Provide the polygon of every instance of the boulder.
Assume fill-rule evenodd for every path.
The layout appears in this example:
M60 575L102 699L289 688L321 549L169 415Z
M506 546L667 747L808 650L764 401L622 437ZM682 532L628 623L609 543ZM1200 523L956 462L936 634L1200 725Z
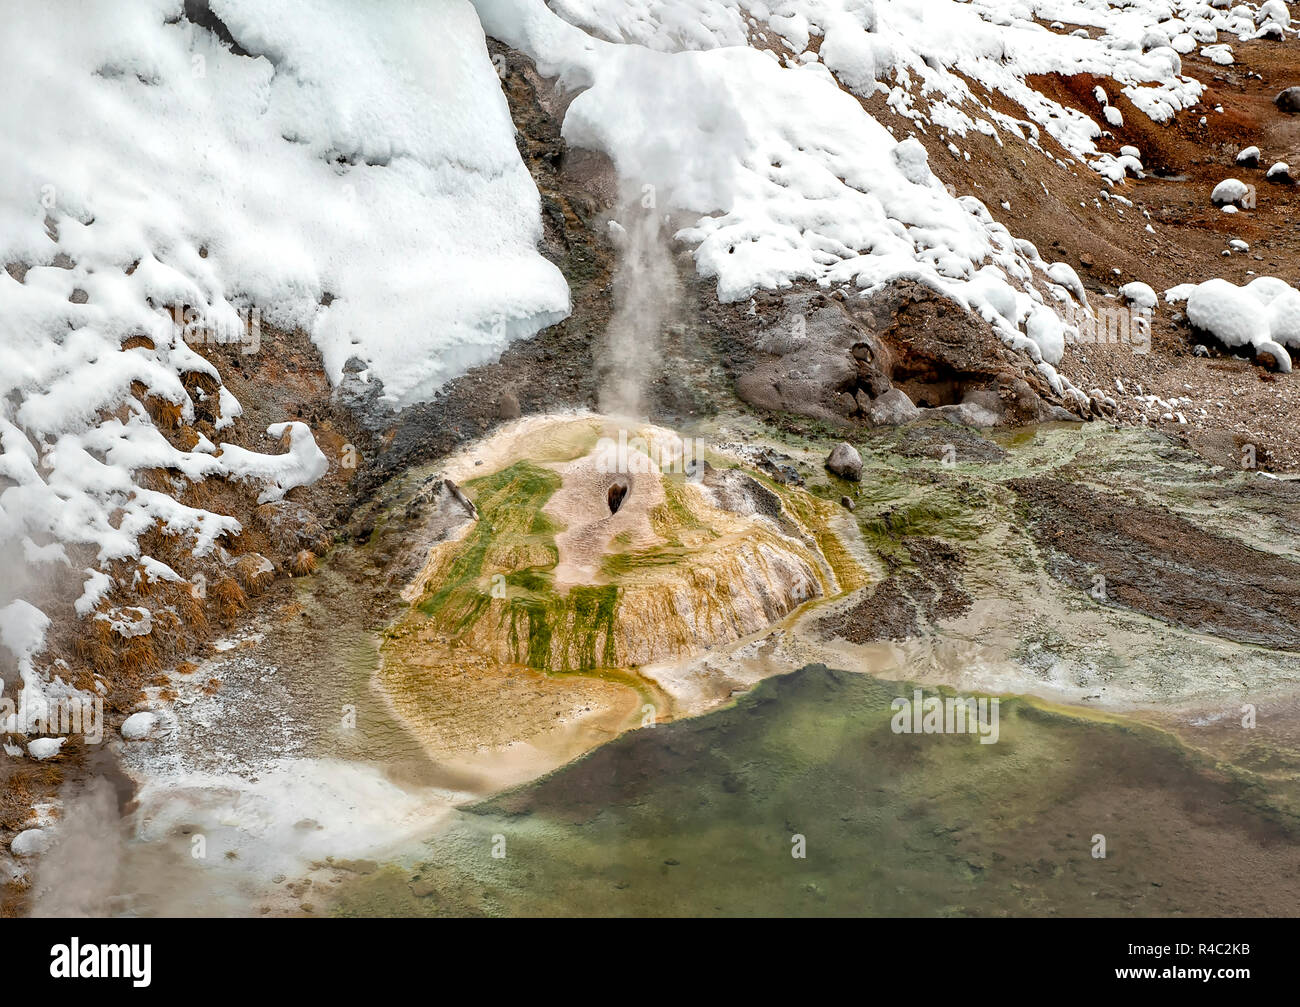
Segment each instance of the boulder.
M825 467L834 474L851 481L861 481L862 459L856 448L846 442L840 442L831 451L825 463Z
M497 402L497 417L507 421L517 419L521 416L521 408L517 397L511 392L507 390L502 393Z
M901 425L916 420L920 415L920 410L902 390L895 388L888 391L873 401L867 413L869 419L874 425L881 426Z
M51 840L48 831L38 828L31 828L18 833L11 842L10 850L16 856L24 857L43 853L48 849Z
M1274 102L1281 111L1290 114L1300 113L1300 86L1293 86L1282 91L1275 97Z

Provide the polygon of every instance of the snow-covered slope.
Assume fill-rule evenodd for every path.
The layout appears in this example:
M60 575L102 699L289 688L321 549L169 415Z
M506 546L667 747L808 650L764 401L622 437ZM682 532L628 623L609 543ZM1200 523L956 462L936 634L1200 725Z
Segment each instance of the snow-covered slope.
M1101 95L1095 117L1064 106L1035 90L1024 78L1032 74L1085 72L1116 80L1127 97L1159 122L1198 100L1202 85L1181 75L1181 55L1228 37L1244 39L1287 28L1290 14L1280 0L1262 5L1153 0L890 0L784 0L752 3L741 0L555 0L549 5L564 19L605 40L637 44L665 52L738 46L780 50L784 59L823 63L847 87L860 94L886 93L893 109L921 126L963 136L972 128L986 133L996 127L1037 142L1040 129L1111 178L1123 177L1123 167L1113 155L1099 153L1093 143L1118 114ZM969 86L972 81L1023 106L1028 121L998 112ZM499 0L485 0L479 5L497 7Z
M236 48L182 16L182 0L54 0L8 7L0 43L5 99L0 109L0 295L0 554L35 580L45 564L68 564L67 545L88 544L96 551L82 608L88 614L106 585L100 566L139 555L138 536L159 523L201 554L240 524L234 517L182 506L173 496L138 484L140 469L167 469L191 481L229 476L266 482L266 499L320 475L326 462L303 423L271 427L291 440L288 454L265 457L200 440L182 451L158 431L143 401L169 402L187 425L205 395L192 376L221 385L217 370L188 344L169 310L187 308L188 337L243 341L245 352L277 353L258 322L305 329L316 342L334 379L353 354L362 358L398 403L423 398L446 379L499 354L509 340L552 323L568 311L568 289L560 273L535 250L541 231L537 193L515 147L513 125L474 10L465 0L385 5L383 11L352 2L213 0L211 7L235 36ZM24 576L14 576L0 598L0 638L28 671L47 617L22 601ZM218 431L240 414L234 395L217 387Z
M1055 370L1070 334L1057 309L1089 311L1083 286L1069 265L1049 262L991 218L982 202L947 191L928 167L926 151L914 136L899 140L895 127L955 142L974 129L999 141L1013 135L1058 161L1045 145L1047 136L1112 184L1141 169L1140 150L1102 151L1097 142L1123 117L1100 86L1094 116L1063 105L1033 87L1033 75L1089 73L1112 81L1143 113L1160 122L1200 100L1203 85L1181 73L1181 54L1228 36L1247 38L1289 30L1286 5L1213 5L1167 0L969 0L745 0L474 0L486 29L580 92L570 106L562 129L568 141L608 152L633 195L653 191L657 206L697 215L676 237L692 244L700 275L717 278L718 298L728 302L804 280L870 289L899 278L918 279L983 315L1010 345L1029 354L1059 394L1078 395ZM882 95L894 121L877 121L859 101ZM1026 118L1016 118L994 108L993 91L1024 109Z

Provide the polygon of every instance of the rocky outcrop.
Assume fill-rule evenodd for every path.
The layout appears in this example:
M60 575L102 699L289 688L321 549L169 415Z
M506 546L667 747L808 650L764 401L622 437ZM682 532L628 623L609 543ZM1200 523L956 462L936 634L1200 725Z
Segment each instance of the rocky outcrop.
M736 390L745 401L760 408L823 419L858 420L877 425L897 425L936 414L959 424L983 427L1078 417L1068 411L1028 358L1007 348L986 322L940 294L912 280L892 284L867 299L805 291L780 295L780 308L765 317L757 314L754 362L737 377Z

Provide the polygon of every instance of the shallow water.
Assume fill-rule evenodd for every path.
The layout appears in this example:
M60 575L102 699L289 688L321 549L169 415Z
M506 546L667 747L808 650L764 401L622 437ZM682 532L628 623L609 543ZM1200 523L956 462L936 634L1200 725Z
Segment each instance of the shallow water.
M460 812L413 868L391 868L342 884L332 910L340 914L679 915L1267 915L1295 913L1300 822L1278 811L1269 794L1181 747L1170 735L1129 721L1072 715L1017 698L1001 701L998 742L984 745L971 735L907 735L891 730L890 701L912 695L911 687L812 665L762 683L731 707L700 718L633 732L535 783ZM792 857L797 835L804 838L806 858ZM1099 835L1105 837L1105 858L1094 857Z

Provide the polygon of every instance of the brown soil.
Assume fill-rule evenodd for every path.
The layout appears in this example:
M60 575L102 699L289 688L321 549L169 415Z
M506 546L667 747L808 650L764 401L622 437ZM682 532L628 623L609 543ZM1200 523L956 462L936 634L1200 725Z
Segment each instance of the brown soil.
M1099 492L1081 484L1045 479L1019 479L1010 482L1030 516L1030 528L1041 547L1049 553L1048 567L1055 576L1083 591L1094 591L1097 575L1104 577L1104 597L1098 603L1118 605L1188 629L1237 641L1288 650L1300 650L1300 563L1251 548L1237 540L1215 535L1164 509L1134 503L1114 494Z
M857 644L881 640L903 640L919 635L922 625L959 617L970 609L971 599L961 586L961 575L965 565L964 556L958 547L938 539L923 537L904 537L901 542L912 562L906 566L892 554L885 557L889 572L886 578L871 588L863 598L843 613L823 621L821 630Z

